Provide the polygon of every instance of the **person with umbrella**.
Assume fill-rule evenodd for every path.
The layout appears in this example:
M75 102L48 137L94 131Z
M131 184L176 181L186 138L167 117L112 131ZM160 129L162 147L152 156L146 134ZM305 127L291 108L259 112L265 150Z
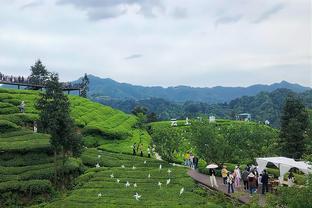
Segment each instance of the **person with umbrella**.
M215 177L216 175L215 168L219 167L218 166L214 164L211 164L206 167L209 169L209 173L210 183L212 187L218 187L217 180L216 182L216 177Z

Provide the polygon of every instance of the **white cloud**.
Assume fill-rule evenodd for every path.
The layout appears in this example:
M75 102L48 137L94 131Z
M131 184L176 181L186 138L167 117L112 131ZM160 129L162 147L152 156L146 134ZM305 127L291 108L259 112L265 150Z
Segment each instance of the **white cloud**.
M29 73L29 68L39 57L49 69L58 72L63 80L74 80L86 72L100 76L137 84L170 86L183 84L196 86L233 85L248 85L256 83L269 83L284 80L312 86L311 41L311 9L309 0L299 0L295 2L290 0L279 1L261 0L239 0L235 1L221 0L208 1L204 0L162 0L156 1L138 0L114 0L107 1L93 0L89 1L79 0L51 0L33 1L5 0L0 2L0 72L25 75ZM32 5L22 9L26 5Z

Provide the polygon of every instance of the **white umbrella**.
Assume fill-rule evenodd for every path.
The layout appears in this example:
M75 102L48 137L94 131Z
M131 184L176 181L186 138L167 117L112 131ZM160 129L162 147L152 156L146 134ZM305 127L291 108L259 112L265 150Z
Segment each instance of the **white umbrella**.
M210 164L205 168L210 169L218 168L218 165L214 164Z

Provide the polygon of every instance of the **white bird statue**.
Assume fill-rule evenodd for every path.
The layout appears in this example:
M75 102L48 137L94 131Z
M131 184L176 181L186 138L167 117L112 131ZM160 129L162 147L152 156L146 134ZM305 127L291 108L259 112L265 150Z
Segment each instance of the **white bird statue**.
M134 196L137 201L139 201L140 197L141 199L141 194L140 196L137 192Z
M125 168L125 166L123 165L121 165L121 168Z
M101 158L101 155L98 155L98 158Z
M136 189L137 185L135 182L133 185Z
M134 170L137 168L134 166L131 168Z
M127 181L125 185L127 187L131 186L129 185L131 184Z
M162 169L162 165L160 163L159 169L161 170Z
M148 178L151 178L151 176L152 175L148 174Z
M170 169L169 168L167 172L168 172L169 175L172 171Z
M118 179L115 181L118 183L121 181Z
M166 185L168 185L170 183L171 179L169 179L166 181Z
M100 193L99 192L98 197L101 197L103 195Z
M144 163L145 164L148 162L145 160Z
M98 162L95 166L97 168L101 167L100 166Z
M112 178L114 178L113 172L110 176Z
M181 188L180 193L181 196L184 191L184 188L185 187Z
M160 186L161 188L162 183L160 182L158 182L158 186Z

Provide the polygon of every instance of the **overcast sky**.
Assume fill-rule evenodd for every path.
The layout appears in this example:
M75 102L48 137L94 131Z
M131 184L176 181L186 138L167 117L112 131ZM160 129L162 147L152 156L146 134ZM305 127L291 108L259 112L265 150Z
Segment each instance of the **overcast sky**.
M186 85L208 87L219 85L228 86L245 86L259 83L268 84L285 80L312 87L312 21L311 0L0 0L0 73L28 76L30 67L39 57L49 70L58 72L62 80L74 80L86 73L123 82L151 86L158 85L165 86Z

